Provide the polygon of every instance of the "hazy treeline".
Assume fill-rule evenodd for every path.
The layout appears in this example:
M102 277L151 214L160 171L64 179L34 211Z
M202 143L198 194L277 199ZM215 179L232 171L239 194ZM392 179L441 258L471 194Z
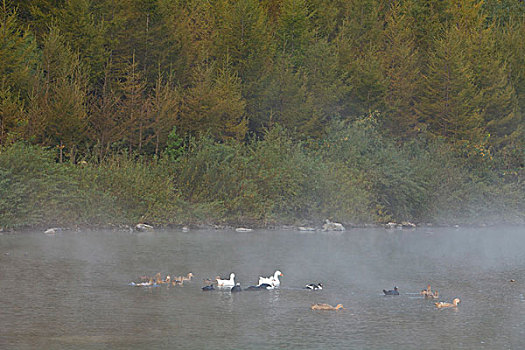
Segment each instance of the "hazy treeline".
M192 0L0 0L0 226L36 225L46 223L114 223L141 220L163 223L240 221L257 223L294 222L332 218L348 222L470 220L523 221L523 195L525 83L525 3L518 0L447 0L443 1L339 0Z

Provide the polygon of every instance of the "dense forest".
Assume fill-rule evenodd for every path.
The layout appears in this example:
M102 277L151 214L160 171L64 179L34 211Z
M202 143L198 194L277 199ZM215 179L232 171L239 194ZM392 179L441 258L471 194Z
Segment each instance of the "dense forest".
M256 225L317 223L326 218L357 224L408 220L420 223L523 223L525 219L524 153L525 149L525 2L518 0L181 0L0 0L0 229L44 225L116 225L141 221L157 224L247 224Z

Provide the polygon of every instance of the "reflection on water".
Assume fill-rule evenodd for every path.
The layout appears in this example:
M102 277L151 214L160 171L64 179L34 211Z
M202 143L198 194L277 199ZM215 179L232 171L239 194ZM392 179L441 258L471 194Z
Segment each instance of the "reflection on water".
M51 236L40 233L0 236L0 348L29 349L230 348L288 348L445 349L516 349L525 346L525 236L523 228L486 228L482 229L352 230L339 234L285 231L257 231L245 233L231 231L208 231L135 233L98 231L80 232L64 232ZM244 288L257 283L258 277L271 275L277 268L283 272L281 289L231 294L228 289L202 293L202 279L235 272L237 280ZM195 274L194 280L181 286L150 288L131 287L127 284L142 275L167 274L184 275L191 271ZM418 295L428 282L440 292L440 300L450 302L458 296L462 301L457 309L436 310L432 302ZM347 310L333 312L309 310L313 303L343 304ZM303 290L304 284L322 282L325 287L322 291ZM382 290L399 286L400 296L384 296Z

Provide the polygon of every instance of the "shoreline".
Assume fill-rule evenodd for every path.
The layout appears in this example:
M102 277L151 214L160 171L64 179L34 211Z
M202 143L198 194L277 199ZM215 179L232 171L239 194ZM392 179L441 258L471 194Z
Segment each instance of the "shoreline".
M346 230L323 230L322 226L314 225L301 226L284 224L266 225L235 225L225 224L221 225L215 224L194 224L190 225L170 224L151 225L152 229L137 229L135 224L125 224L113 225L115 224L97 225L55 226L36 225L11 229L0 228L0 235L21 234L40 231L44 233L48 230L55 230L51 234L64 231L84 231L104 230L118 232L137 232L178 230L185 232L209 230L224 231L228 230L233 231L240 229L238 232L248 232L257 230L276 231L320 232L342 232L355 229L377 229L382 228L388 231L401 231L414 230L426 228L482 228L503 226L514 227L525 227L525 223L511 222L495 222L491 223L469 223L449 224L441 223L437 224L431 223L424 223L412 224L415 226L403 226L399 223L392 227L391 223L343 224Z

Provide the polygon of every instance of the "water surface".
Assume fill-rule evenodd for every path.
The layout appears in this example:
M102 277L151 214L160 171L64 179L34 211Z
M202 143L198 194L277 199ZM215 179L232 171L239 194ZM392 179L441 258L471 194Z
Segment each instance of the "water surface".
M39 232L0 236L0 349L129 349L180 348L191 349L248 348L393 349L520 349L525 347L525 234L523 227L456 229L425 228L412 230L355 229L340 233L281 231L256 231L245 233L230 231L159 231L148 233L97 231L65 232L50 236ZM231 293L227 291L201 292L202 279L235 272L243 288L256 283L259 275L271 275L277 268L283 272L281 289L271 291ZM127 284L141 275L157 273L182 275L191 271L197 277L182 286L150 288L131 287ZM439 310L418 294L429 283L440 292L442 302L458 297L463 301L457 309ZM310 305L319 302L344 305L346 310L334 312L312 311ZM322 282L326 287L321 292L302 289L309 282ZM394 297L382 295L382 289L391 289L396 284L402 295Z

